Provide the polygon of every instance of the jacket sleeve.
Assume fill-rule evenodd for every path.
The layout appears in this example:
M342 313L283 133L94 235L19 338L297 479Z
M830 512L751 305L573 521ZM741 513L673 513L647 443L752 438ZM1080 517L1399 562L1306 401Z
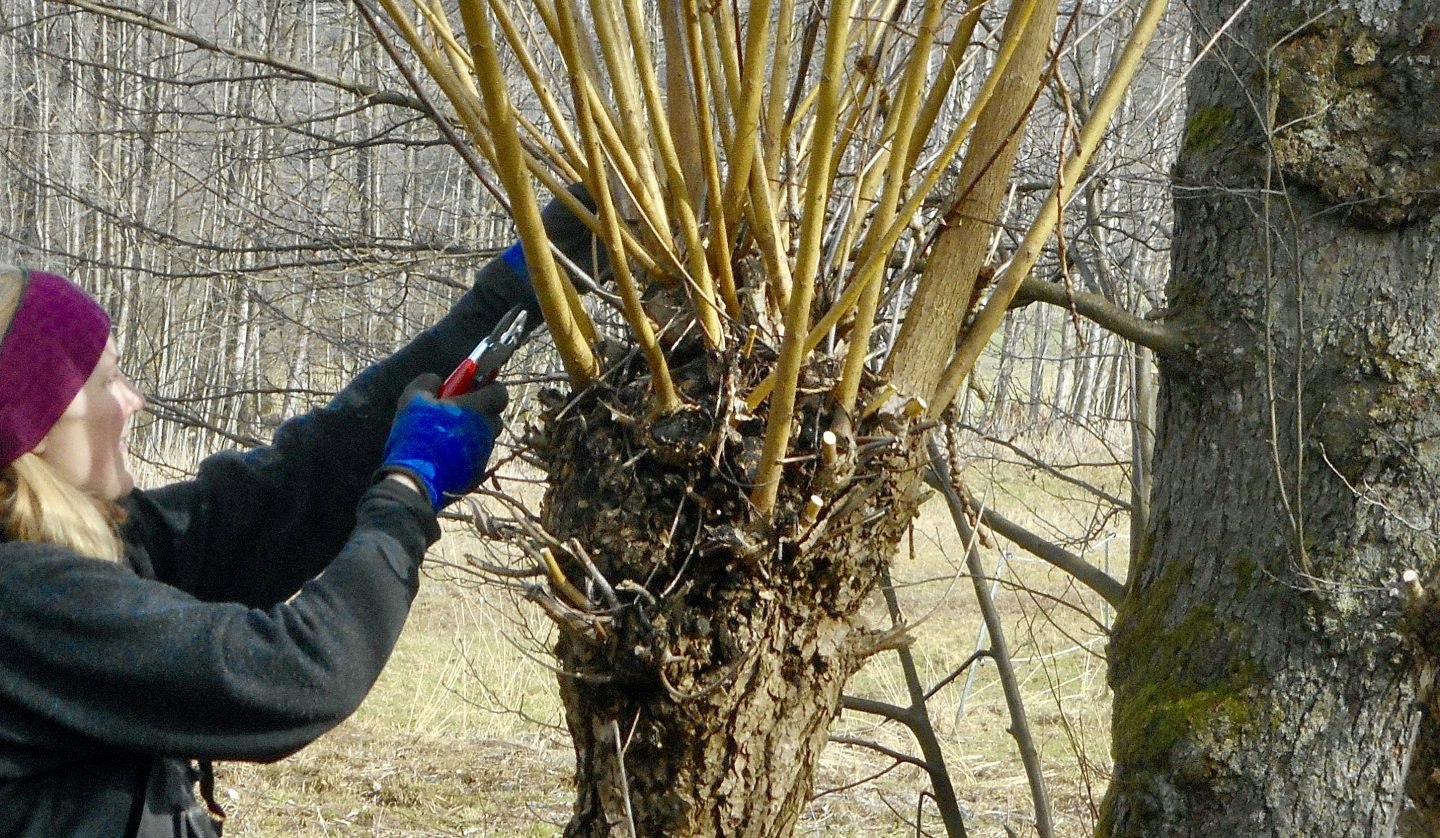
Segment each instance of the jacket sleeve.
M143 579L119 565L82 557L55 547L27 543L0 545L0 649L0 737L31 754L33 763L113 750L207 759L272 759L294 752L343 720L361 703L391 653L417 589L420 558L439 533L427 501L409 489L386 480L368 491L358 508L356 527L332 563L288 600L263 610L232 603L207 603L159 581Z
M335 555L354 522L353 508L378 468L399 396L407 384L422 372L446 375L514 305L527 308L532 326L542 322L538 303L521 258L512 254L491 260L477 272L475 284L441 320L391 356L368 369L324 407L282 424L271 445L242 453L225 453L205 460L195 479L151 491L133 493L126 503L131 519L124 534L128 543L141 546L144 555L131 558L138 568L208 601L232 601L262 607L284 599ZM553 200L543 214L552 241L580 265L596 268L593 236L569 211ZM588 196L579 188L576 194L588 203Z

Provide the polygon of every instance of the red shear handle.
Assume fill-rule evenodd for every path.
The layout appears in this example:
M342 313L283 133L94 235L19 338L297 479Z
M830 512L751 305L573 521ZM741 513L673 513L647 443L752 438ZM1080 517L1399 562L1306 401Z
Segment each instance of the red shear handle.
M448 398L468 392L472 386L477 366L476 360L466 357L452 372L444 381L438 392L439 398Z

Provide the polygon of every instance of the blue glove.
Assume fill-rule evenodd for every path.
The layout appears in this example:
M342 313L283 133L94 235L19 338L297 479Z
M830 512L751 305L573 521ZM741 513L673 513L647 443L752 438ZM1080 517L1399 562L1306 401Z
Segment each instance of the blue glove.
M381 474L396 472L407 475L424 487L434 507L438 510L476 487L483 476L500 425L500 415L509 400L504 385L492 383L468 393L442 400L435 397L441 381L437 375L427 373L416 378L404 391L387 441Z

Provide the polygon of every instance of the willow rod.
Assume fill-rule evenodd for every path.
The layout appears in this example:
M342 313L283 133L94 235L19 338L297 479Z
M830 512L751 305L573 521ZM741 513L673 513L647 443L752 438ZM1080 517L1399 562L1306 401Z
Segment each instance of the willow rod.
M473 66L469 54L459 42L454 33L440 0L415 0L415 4L439 39L455 75L463 81L467 90L478 100L479 92L473 82Z
M566 121L558 104L549 91L550 84L541 73L526 45L525 36L515 24L503 0L492 0L490 5L510 47L517 57L530 84L567 147L574 149L574 157L554 161L573 182L578 176L574 167L584 160L585 156L570 132L564 128ZM590 217L589 211L569 194L566 182L557 180L553 173L532 163L531 171L564 203L583 219ZM647 271L658 274L660 270L650 250L640 247L632 231L626 227L622 232L626 251ZM647 228L654 223L641 204L641 224ZM660 256L676 260L673 251L665 247L656 248ZM552 8L547 19L547 27L557 25ZM587 63L583 58L575 57L576 62L583 66Z
M833 145L822 142L812 153L806 179L805 205L801 218L799 249L790 302L784 321L784 335L775 374L777 385L771 401L752 501L759 515L772 513L778 494L782 465L787 450L800 374L806 351L804 347L822 247L826 205L831 185ZM853 0L833 0L830 9L815 122L818 136L828 136L837 122L845 55L848 45Z
M879 246L882 235L878 232L889 227L894 218L909 171L908 145L901 145L902 131L909 126L913 126L925 92L924 84L929 64L929 58L944 7L944 0L929 0L922 14L918 33L897 95L887 118L885 133L892 141L885 174L885 184L865 246L867 270L882 272L887 260L874 257L872 249ZM842 373L833 397L836 406L847 415L853 414L883 285L878 279L859 278L864 290L859 299Z
M467 103L479 103L480 97L472 77L473 65L464 49L457 41L448 21L441 12L420 0L415 0L414 6L426 20L446 59L443 65L435 54L436 48L419 34L413 21L393 3L384 3L386 13L402 32L410 46L435 77L438 67L448 65L451 83L459 87ZM573 155L568 158L553 147L548 138L531 122L521 115L517 115L530 140L553 164L575 176L568 159L580 160L577 147L566 149ZM462 106L451 97L458 111Z
M710 81L713 77L706 67L704 43L705 39L700 22L701 13L697 0L680 0L686 24L685 43L690 69L694 105L700 137L696 148L704 182L710 227L707 250L711 272L716 278L721 298L730 317L738 318L740 313L733 271L731 245L725 225L725 213L722 204L722 188L715 139L717 132L715 116L710 106Z
M396 0L379 0L383 10L415 52L455 108L458 119L465 127L475 147L493 168L497 168L495 149L488 130L488 122L480 99L467 94L467 90L474 90L473 85L462 84L449 63L442 60L425 42L406 13L398 7ZM577 218L592 228L598 223L590 209L567 191L568 182L560 179L548 167L540 166L534 158L522 153L524 164ZM656 270L649 254L635 246L627 229L627 244L632 246L636 259L649 269Z
M490 7L511 49L536 95L560 142L565 148L570 160L578 161L584 159L583 152L562 115L559 103L551 93L530 50L526 46L526 41L510 14L505 1L491 1Z
M724 337L714 290L714 284L710 274L684 166L677 148L671 123L672 113L666 102L678 103L664 95L655 74L653 61L640 60L637 64L659 156L668 182L673 217L686 248L687 285L695 315L708 346L715 350L724 346ZM639 0L624 0L627 24L634 47L639 49L648 39ZM666 25L666 55L668 67L677 60L680 46L670 41L681 36L673 25ZM671 10L662 8L662 22L669 19ZM683 73L683 68L672 68L671 73Z
M915 121L907 154L907 168L914 168L925 142L938 118L939 113L959 71L964 62L964 54L971 44L980 13L988 0L970 0L969 5L959 22L939 66L936 76L931 82L929 94Z
M991 296L964 337L942 376L929 406L930 416L937 416L953 399L965 377L970 373L982 349L1001 322L1020 285L1033 267L1044 243L1054 231L1061 206L1067 202L1109 124L1110 119L1121 103L1146 49L1168 4L1168 0L1149 0L1113 69L1076 143L1075 153L1063 164L1059 178L1005 271L998 279Z
M764 140L763 145L765 177L772 182L780 176L778 169L783 147L783 137L787 136L785 97L782 93L786 88L792 57L792 37L794 28L795 0L779 0L775 7L776 29L768 83L769 101L765 109Z
M764 82L770 30L767 0L751 0L746 22L746 34L742 65L740 69L735 107L735 128L727 157L729 161L728 179L721 202L726 214L726 229L735 230L745 209L745 198L753 199L750 174L758 148L759 131L765 90Z
M480 0L460 0L460 10L487 110L491 116L491 135L494 143L496 171L511 199L511 210L545 319L573 386L583 388L598 376L599 368L588 337L594 333L584 309L572 304L577 295L569 280L560 273L549 248L549 240L542 221L528 173L524 150L520 142L492 30Z
M672 380L667 360L642 304L640 290L634 280L623 247L612 247L610 262L621 300L623 315L644 355L651 372L652 385L651 418L675 411L681 402ZM614 202L606 174L603 148L590 113L590 95L576 95L577 116L587 154L587 160L592 177L589 187L595 202L605 240L620 244L622 224ZM560 18L563 27L573 31L575 22L569 14L562 12ZM586 75L577 75L577 84L582 86L592 84Z
M787 311L792 287L790 264L786 254L785 234L777 218L775 198L766 168L761 165L751 165L750 196L746 209L751 219L751 232L760 250L762 260L765 266L771 298L777 311ZM757 136L755 155L761 154Z
M1011 38L1004 43L984 84L944 148L937 154L927 175L911 191L911 196L896 214L895 219L877 246L853 274L857 278L850 283L840 297L812 328L805 341L804 353L810 353L857 303L864 290L864 282L878 282L883 273L883 264L876 264L876 260L884 261L903 235L909 222L944 175L947 167L967 139L979 115L995 93L1000 79L1019 45L1020 38ZM775 386L776 374L771 373L746 398L747 406L754 410L768 396ZM1021 0L1020 14L1027 27L1039 0Z
M578 19L578 13L571 0L557 0L552 38L559 50L570 77L572 90L576 96L584 95L589 99L588 106L591 121L596 127L609 158L618 174L632 192L643 192L643 175L632 155L630 140L619 125L620 117L612 112L607 102L603 100L598 91L599 69L589 41L580 34L576 26L566 27L562 22L562 16L569 15L571 21ZM587 78L591 83L581 87L575 84L575 78ZM498 4L505 0L490 0Z
M659 242L669 249L668 233L669 219L665 209L650 136L645 117L643 95L636 69L637 57L632 49L617 7L613 0L590 0L591 17L595 27L595 37L610 73L612 92L615 98L622 132L639 174L638 182L629 185L631 200L646 220L647 227Z
M474 85L462 82L460 76L430 48L415 26L409 15L398 6L397 0L379 0L381 7L396 26L402 37L411 47L456 110L457 116L465 127L478 151L493 167L496 159L493 144L489 140L487 132L487 121L478 99L468 94Z

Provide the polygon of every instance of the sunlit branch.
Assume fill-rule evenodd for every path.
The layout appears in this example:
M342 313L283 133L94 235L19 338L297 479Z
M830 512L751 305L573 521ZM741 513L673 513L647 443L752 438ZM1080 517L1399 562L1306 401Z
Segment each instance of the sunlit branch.
M620 293L623 313L632 333L645 356L652 375L652 415L670 413L681 403L671 378L668 363L642 304L640 290L635 283L623 248L612 248L610 263ZM596 203L604 240L616 243L623 241L620 235L621 223L605 173L602 147L589 116L589 96L577 96L579 122L586 148L591 171L595 176L589 186ZM582 76L577 83L587 86L590 81Z
M473 66L468 52L455 35L448 18L439 0L415 0L415 6L435 34L455 76L460 79L472 96L478 98L479 94L473 83Z
M883 135L891 140L884 170L885 184L878 206L874 210L870 235L872 241L879 241L880 232L891 224L901 197L901 191L909 173L907 156L897 147L904 135L903 131L913 124L923 96L931 51L944 6L943 0L930 0L925 7L899 89L891 106ZM865 361L870 351L870 340L883 283L869 280L858 302L842 373L832 398L838 408L847 414L853 414ZM872 264L883 264L870 249L873 245L867 241L866 261Z
M954 397L965 377L970 373L982 349L1001 322L1012 299L1035 263L1043 244L1053 232L1060 208L1068 199L1102 137L1111 117L1122 101L1148 44L1168 4L1168 0L1149 0L1106 82L1077 141L1075 151L1062 168L1062 174L1030 228L1007 268L998 280L990 298L965 336L945 372L930 404L931 415L937 416Z
M735 126L727 152L728 170L721 206L725 211L726 230L735 230L746 208L745 197L755 201L751 179L751 170L757 152L761 118L766 92L764 85L770 28L768 0L751 0L746 22L746 36L743 55L744 62L737 73L734 110ZM773 218L773 207L767 207L764 212ZM773 235L773 230L765 230L764 235Z
M796 392L805 354L805 338L809 330L809 313L816 283L828 197L832 180L831 156L834 150L830 143L820 143L812 149L806 182L805 204L802 212L798 254L789 308L786 312L781 350L774 375L777 385L772 397L752 502L761 515L768 515L773 508L779 490L781 466L787 450ZM830 8L815 123L815 136L830 137L837 122L839 95L851 16L852 0L834 0Z
M917 162L921 151L937 119L961 66L965 63L965 54L971 44L975 27L979 20L981 11L988 0L971 0L959 22L934 77L930 81L929 93L914 122L907 154L907 169L913 169Z
M946 211L909 308L924 315L905 318L885 366L885 374L903 399L928 403L963 326L978 273L993 235L992 219L998 217L1019 151L1021 135L1039 96L1059 5L1057 0L1041 0L1011 7L1002 32L1002 42L1018 45L1000 80L997 92L978 113L960 171L953 204Z
M430 28L435 40L439 42L444 59L451 67L453 79L472 101L481 101L473 80L473 64L468 53L456 38L447 18L436 3L414 0L414 5ZM517 117L529 140L545 159L573 178L578 176L569 161L582 159L578 148L572 142L565 144L566 137L562 131L560 136L565 153L555 148L549 137L521 113ZM416 35L412 38L407 36L412 49L429 68L433 62L424 61L423 54L436 51L430 41L419 37L413 23L392 2L385 3L387 13L397 25L403 25ZM523 60L528 57L523 42L515 45L516 50Z
M725 213L721 204L722 190L715 138L718 134L710 103L712 99L723 102L725 98L713 96L713 87L720 85L706 67L704 43L705 35L700 24L701 11L696 0L682 0L687 28L685 42L690 63L690 75L693 86L695 112L700 139L696 149L704 182L710 228L707 251L710 268L715 278L728 315L732 318L740 316L729 238L725 225Z
M765 120L760 152L763 156L764 170L767 181L774 182L779 176L778 168L783 148L783 138L789 134L786 124L786 98L783 94L790 80L795 9L794 0L779 0L775 7L776 31L773 41L774 47L766 90L769 99L764 108Z
M595 38L610 74L612 94L616 101L621 133L633 159L637 179L627 182L627 190L636 209L645 219L645 227L652 232L657 243L663 241L669 248L668 219L660 193L659 180L652 150L651 133L646 124L641 86L636 69L636 55L631 46L616 5L608 0L590 0L591 16L595 26Z
M685 39L686 31L677 18L683 14L677 5L683 0L665 0L659 4L665 53L666 89L664 96L653 78L645 84L647 104L666 176L673 219L680 229L689 277L686 284L697 320L709 346L717 349L725 344L714 287L699 226L696 197L704 178L696 147L700 141L693 100L697 87L690 77ZM627 17L632 39L645 37L637 1L627 2ZM640 63L642 75L651 69Z
M491 0L490 7L511 50L535 93L561 144L567 151L571 160L580 160L585 158L562 115L559 103L550 91L550 87L527 46L527 40L517 27L504 0ZM472 87L475 96L479 97L479 92Z
M455 109L460 121L466 128L476 148L493 166L495 161L495 151L488 133L488 124L484 113L478 106L479 100L468 93L475 88L468 80L462 81L459 75L452 71L451 65L430 47L408 14L399 7L398 0L379 0L381 6Z
M578 12L573 0L557 0L555 7L555 30L552 34L566 66L574 97L587 97L586 109L590 121L597 132L607 153L607 158L621 178L634 189L642 180L643 176L632 156L630 140L618 124L620 117L613 113L599 91L603 82L590 38L581 31ZM586 84L579 84L580 79L586 80Z
M751 232L760 250L762 260L765 266L772 301L777 311L787 310L792 287L790 264L786 247L786 237L777 217L777 204L771 182L763 165L751 165L750 189L750 199L746 206L751 218ZM757 141L755 154L760 155L761 149Z
M990 101L1019 45L1019 38L1004 42L984 85L954 130L948 143L934 158L930 170L920 183L912 187L910 196L898 212L869 258L856 267L852 280L829 310L815 323L805 341L804 352L810 353L839 322L854 309L869 282L880 282L889 256L905 231L910 220L920 209L944 174L950 162L968 139L980 112ZM752 410L767 398L775 385L775 377L773 373L755 387L745 399ZM1038 0L1024 0L1019 12L1028 22Z
M505 80L488 17L479 0L461 0L460 9L486 106L490 115L497 173L511 199L511 211L548 327L573 385L582 388L598 375L598 364L591 348L593 329L584 310L571 301L578 298L569 280L560 273L550 251L514 120Z

